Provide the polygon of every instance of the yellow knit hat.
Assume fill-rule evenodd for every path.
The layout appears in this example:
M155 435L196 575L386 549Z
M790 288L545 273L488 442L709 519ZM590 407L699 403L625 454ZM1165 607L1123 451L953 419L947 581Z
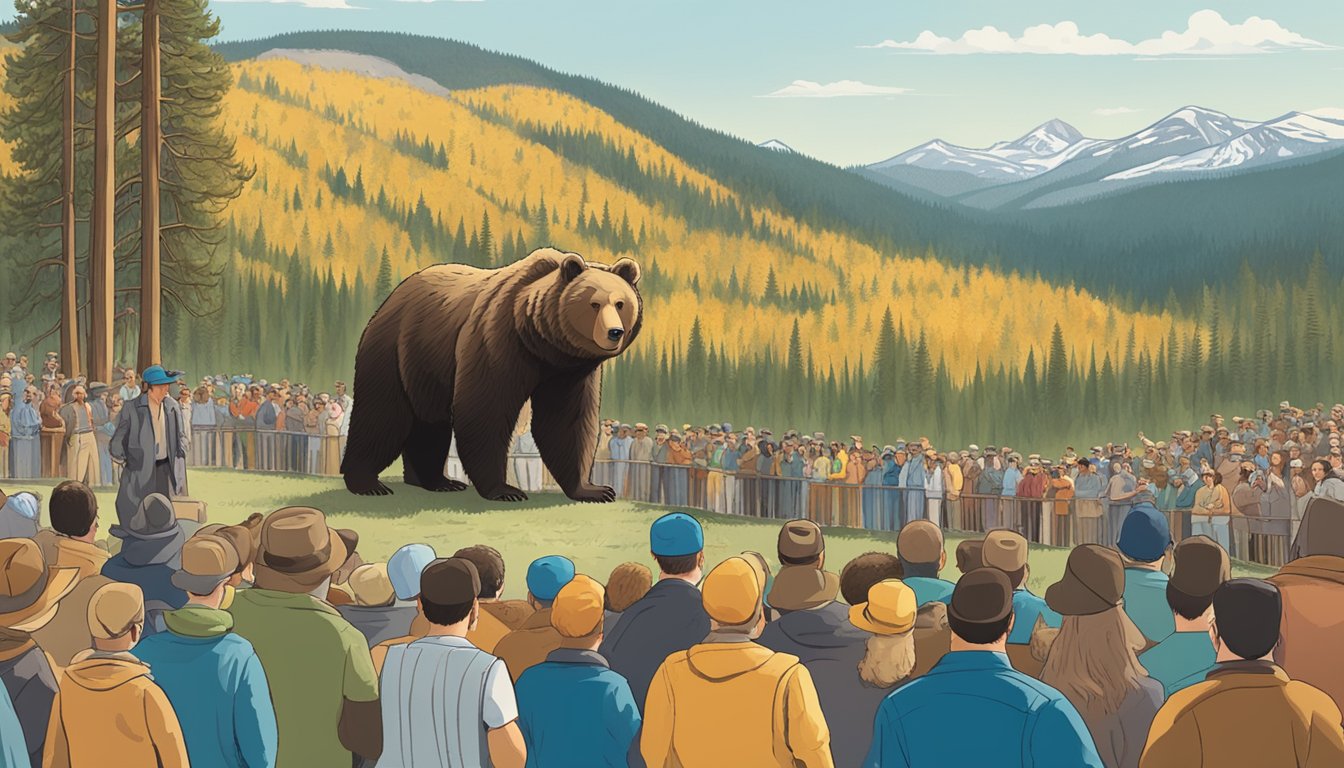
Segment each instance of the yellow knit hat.
M553 602L550 619L552 627L562 636L572 638L588 637L601 627L604 616L605 590L600 583L588 576L578 574L560 589Z
M705 579L702 588L704 608L711 618L722 625L737 626L749 622L756 614L762 603L766 577L759 564L742 557L732 557L717 565Z

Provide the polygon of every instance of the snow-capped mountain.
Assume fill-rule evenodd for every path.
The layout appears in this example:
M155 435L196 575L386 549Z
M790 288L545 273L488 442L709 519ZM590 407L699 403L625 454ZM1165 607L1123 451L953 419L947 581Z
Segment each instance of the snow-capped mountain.
M974 207L990 209L1006 206L1033 208L1059 205L1137 185L1216 172L1239 172L1307 158L1315 154L1344 148L1344 111L1293 112L1263 123L1234 118L1213 110L1188 105L1124 138L1104 140L1088 138L1061 120L1050 120L1014 141L999 142L983 149L965 148L937 139L863 169L866 174L905 188L951 198Z
M944 170L965 173L990 181L1003 182L1027 179L1056 167L1077 154L1101 143L1084 137L1072 126L1060 120L1050 120L1014 141L997 143L985 149L966 148L939 140L935 140L870 166L869 169L880 172L907 166L937 171Z
M791 147L776 139L771 139L756 145L760 148L789 153L794 153L795 151Z
M1155 174L1206 171L1257 167L1293 158L1299 158L1344 145L1344 119L1332 119L1307 113L1293 112L1275 120L1253 125L1241 133L1227 140L1184 155L1169 157L1106 176L1103 181L1131 180Z

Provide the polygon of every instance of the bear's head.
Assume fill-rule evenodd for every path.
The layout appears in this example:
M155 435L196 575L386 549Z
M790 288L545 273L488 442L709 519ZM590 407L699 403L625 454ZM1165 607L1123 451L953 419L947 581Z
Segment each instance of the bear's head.
M576 254L568 253L562 258L558 276L561 294L559 322L567 341L588 357L603 359L616 356L625 350L638 333L642 318L642 301L636 286L640 278L640 267L632 260L624 257L611 266L587 262Z

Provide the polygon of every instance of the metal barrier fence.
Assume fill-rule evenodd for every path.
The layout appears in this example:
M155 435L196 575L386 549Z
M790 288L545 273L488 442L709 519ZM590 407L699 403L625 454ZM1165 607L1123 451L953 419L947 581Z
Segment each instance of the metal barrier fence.
M1032 542L1068 548L1090 542L1114 547L1122 521L1134 502L1112 503L1104 498L1035 499L946 492L931 497L923 487L821 482L805 478L727 472L711 467L614 460L594 462L592 482L611 486L622 499L765 519L810 519L824 526L895 532L913 519L927 519L946 529L972 533L1002 528L1017 530ZM345 439L337 435L267 430L210 429L197 426L191 431L188 466L338 476ZM1275 566L1285 564L1300 516L1202 515L1188 509L1165 509L1175 539L1203 533L1219 541L1234 558ZM559 490L538 455L509 454L508 482L528 492ZM468 481L456 456L449 455L444 473L450 478Z
M820 482L804 478L726 472L716 468L615 460L595 462L592 482L612 486L619 498L764 519L809 519L821 525L894 532L914 519L927 519L945 529L974 533L1003 528L1017 530L1030 541L1064 548L1090 543L1115 546L1122 523L1135 501L1113 503L1104 498L1025 498L967 493L930 494L922 487ZM1174 540L1203 533L1220 542L1233 558L1275 566L1284 564L1300 518L1234 514L1214 516L1199 514L1190 509L1165 509Z
M317 434L291 431L214 429L197 426L192 429L188 454L188 466L227 468L266 472L284 472L324 476L339 475L344 439L336 435Z

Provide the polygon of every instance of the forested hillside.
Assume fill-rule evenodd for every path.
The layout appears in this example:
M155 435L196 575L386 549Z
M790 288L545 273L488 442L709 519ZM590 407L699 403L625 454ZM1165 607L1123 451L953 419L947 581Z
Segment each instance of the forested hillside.
M665 142L640 127L657 121L634 108L646 102L631 94L588 100L544 83L499 85L500 73L452 70L453 57L422 62L454 75L448 95L433 95L397 79L379 79L269 57L234 64L235 85L223 101L223 122L242 162L256 173L227 211L220 310L197 320L168 305L164 353L193 374L238 369L319 383L348 377L361 326L398 280L426 265L450 260L490 267L512 261L541 245L554 245L602 262L630 254L643 264L646 331L632 351L609 368L605 411L628 420L727 420L894 436L926 432L950 441L1099 439L1186 420L1211 401L1249 407L1282 396L1318 398L1344 365L1325 352L1342 318L1333 298L1340 287L1321 260L1308 281L1287 274L1277 287L1251 275L1207 290L1198 274L1182 297L1133 305L1077 287L1063 274L1045 279L969 264L955 244L899 246L873 228L933 235L932 226L956 227L945 213L904 200L880 221L867 201L851 209L853 175L801 157L805 175L837 173L834 189L793 183L768 152L681 120ZM0 343L25 345L52 322L41 307L5 323ZM14 308L21 284L0 280L0 306ZM25 264L19 243L5 247L13 270ZM535 64L498 57L524 73ZM5 174L16 172L1 149Z

